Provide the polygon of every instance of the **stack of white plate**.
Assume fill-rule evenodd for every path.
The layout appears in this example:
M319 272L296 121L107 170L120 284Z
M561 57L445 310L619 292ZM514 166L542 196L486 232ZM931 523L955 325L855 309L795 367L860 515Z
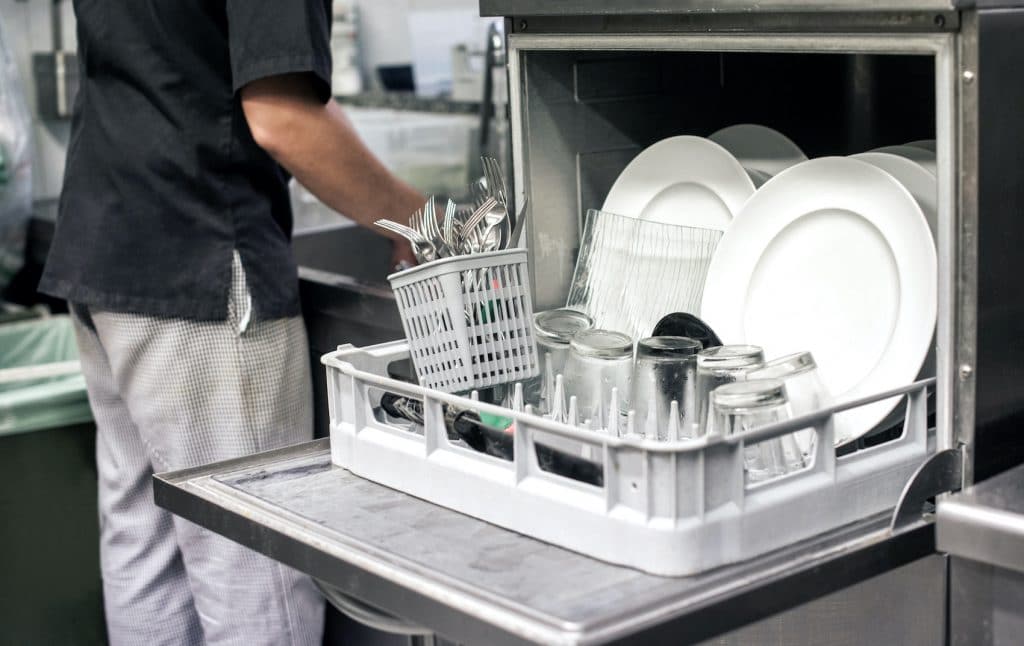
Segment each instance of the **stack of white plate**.
M746 124L718 131L709 138L675 137L658 142L638 155L619 176L605 202L603 211L666 223L719 229L725 232L713 257L704 287L700 315L726 343L750 343L762 346L769 357L810 350L816 359L823 380L836 400L850 400L904 385L920 377L934 375L934 332L937 308L937 264L934 240L937 214L934 142L913 142L846 157L807 158L791 140L769 128ZM850 410L836 418L836 438L839 442L891 421L898 399Z

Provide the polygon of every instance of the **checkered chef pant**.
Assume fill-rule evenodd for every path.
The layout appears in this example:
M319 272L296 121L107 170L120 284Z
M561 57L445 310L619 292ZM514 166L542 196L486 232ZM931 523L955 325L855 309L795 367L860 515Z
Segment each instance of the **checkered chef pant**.
M308 577L154 506L151 479L153 472L183 469L312 439L312 394L305 332L300 318L250 322L251 300L237 252L235 256L227 321L206 322L109 312L73 305L72 312L89 399L96 420L103 589L110 643L150 646L188 644L292 645L320 644L323 627L323 601Z

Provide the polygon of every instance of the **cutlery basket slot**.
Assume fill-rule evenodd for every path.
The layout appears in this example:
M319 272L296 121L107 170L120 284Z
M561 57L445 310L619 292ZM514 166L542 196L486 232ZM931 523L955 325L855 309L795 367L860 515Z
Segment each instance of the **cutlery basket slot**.
M389 276L419 383L423 386L445 392L463 392L529 378L540 372L533 330L533 307L528 283L527 252L524 248L499 251L441 259Z

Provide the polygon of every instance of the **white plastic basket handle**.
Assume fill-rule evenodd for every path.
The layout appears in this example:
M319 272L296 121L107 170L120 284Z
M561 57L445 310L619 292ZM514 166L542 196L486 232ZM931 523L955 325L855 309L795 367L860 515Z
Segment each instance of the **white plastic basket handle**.
M459 273L449 273L439 277L445 296L446 305L456 339L468 339L468 329L462 294L462 279ZM457 347L459 354L459 359L462 363L463 369L468 375L472 375L472 357L468 343L459 343Z

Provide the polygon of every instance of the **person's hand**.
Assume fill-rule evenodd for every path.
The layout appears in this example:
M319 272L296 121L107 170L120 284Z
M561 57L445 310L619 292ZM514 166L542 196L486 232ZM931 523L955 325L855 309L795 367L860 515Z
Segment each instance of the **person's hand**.
M417 265L418 262L412 250L411 244L406 239L396 240L391 240L392 247L391 260L391 267L393 271L409 268Z

